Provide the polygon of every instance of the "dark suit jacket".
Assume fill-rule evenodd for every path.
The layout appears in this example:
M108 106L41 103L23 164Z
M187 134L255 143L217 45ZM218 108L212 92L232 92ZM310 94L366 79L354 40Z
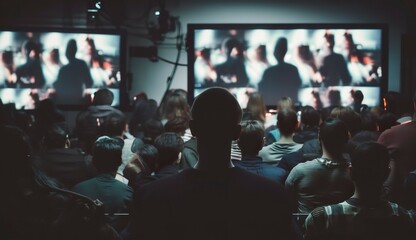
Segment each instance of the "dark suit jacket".
M55 179L64 186L69 189L73 187L76 184L93 177L96 175L96 171L92 164L92 160L90 155L86 155L81 149L75 148L61 148L59 149L54 149L48 150L40 154L40 155L36 160L36 162L39 167L46 175Z
M231 168L217 172L205 171L194 169L187 169L176 175L155 181L140 188L138 198L134 200L134 216L128 228L123 233L124 240L133 239L234 239L291 239L291 221L290 202L282 185L238 168Z
M106 218L107 222L117 231L119 232L126 226L128 222L128 218L123 216L111 216L112 214L117 213L129 213L133 196L133 191L130 187L123 183L115 179L113 175L109 174L101 174L94 178L87 180L76 185L72 190L75 192L85 195L94 200L99 199L104 205L105 213L110 214Z

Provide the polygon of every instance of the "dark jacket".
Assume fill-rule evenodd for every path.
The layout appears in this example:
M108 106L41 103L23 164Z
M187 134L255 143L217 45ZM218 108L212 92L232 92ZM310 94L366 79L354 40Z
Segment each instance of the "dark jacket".
M96 177L85 181L78 184L74 186L73 191L84 195L94 200L99 199L104 205L105 213L109 214L106 219L109 224L117 231L119 232L126 227L129 219L123 216L112 216L112 214L117 213L129 213L133 196L133 191L130 187L123 183L115 179L113 175L109 174L101 174Z
M96 175L96 171L92 164L92 160L91 156L84 153L81 149L77 148L61 148L57 149L51 149L41 153L39 157L37 157L35 162L42 171L48 176L55 179L65 187L69 189L73 187L76 184L93 177Z
M284 239L292 239L290 201L282 185L239 168L230 168L217 171L208 171L193 169L187 169L179 173L145 185L140 189L134 202L134 215L129 227L122 233L123 240L138 239L196 239L200 240L209 239Z
M262 176L274 181L284 184L286 178L288 173L283 169L279 167L272 166L269 164L263 162L261 157L255 156L257 157L253 157L243 156L241 161L232 161L235 166L246 170L257 175Z

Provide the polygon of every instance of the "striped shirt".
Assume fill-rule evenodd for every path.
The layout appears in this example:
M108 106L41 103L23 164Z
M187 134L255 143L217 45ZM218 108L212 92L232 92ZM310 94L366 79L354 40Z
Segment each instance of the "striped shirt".
M414 214L408 211L394 203L382 201L369 207L363 205L359 199L355 198L351 198L341 203L317 208L308 215L305 222L306 231L305 235L306 239L396 239L411 239L415 226ZM405 238L398 235L403 234Z

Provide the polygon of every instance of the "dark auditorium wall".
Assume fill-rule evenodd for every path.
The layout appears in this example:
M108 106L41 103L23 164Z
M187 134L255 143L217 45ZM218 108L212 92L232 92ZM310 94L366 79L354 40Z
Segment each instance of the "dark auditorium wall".
M403 34L414 34L413 24L416 11L413 2L408 0L356 0L342 1L320 0L311 1L307 0L206 0L166 0L166 7L172 16L177 16L182 24L182 29L185 33L187 23L387 23L389 28L389 49L388 90L400 91L401 86L402 38ZM25 26L29 25L59 27L86 27L86 7L88 0L42 0L34 1L12 0L14 1L0 1L0 26ZM103 0L110 20L100 19L97 26L101 28L110 28L117 25L128 29L128 46L148 46L152 43L138 36L147 33L144 21L149 4L158 0ZM143 91L159 102L166 87L166 81L172 70L172 65L160 61L152 62L145 58L126 58L127 72L131 73L132 79L130 95L134 95L137 91ZM176 51L173 40L167 39L158 47L159 55L167 59L174 60L176 56ZM186 67L179 67L173 81L172 88L187 88L187 72ZM187 63L186 52L183 50L179 63Z

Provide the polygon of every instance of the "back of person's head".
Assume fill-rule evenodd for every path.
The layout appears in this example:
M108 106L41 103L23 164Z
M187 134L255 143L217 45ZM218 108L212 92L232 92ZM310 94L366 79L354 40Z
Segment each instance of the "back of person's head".
M346 145L344 149L344 152L349 154L351 155L355 148L359 145L366 142L377 142L378 138L379 138L380 134L379 132L373 131L364 130L359 132L352 137L350 139Z
M240 129L240 123L242 116L242 110L236 98L227 90L223 88L209 88L196 97L191 110L192 115L192 119L190 123L190 127L194 136L198 138L204 138L209 139L212 144L219 141L228 141L235 140L239 137Z
M69 128L66 123L56 123L54 124L48 128L45 134L43 144L44 142L44 147L46 147L46 149L54 149L65 148L68 144L69 146Z
M176 163L180 158L180 153L182 152L184 145L184 143L182 139L178 134L171 132L166 132L156 138L154 142L154 146L157 148L158 152L158 160L157 164L158 168L160 168L164 166Z
M103 136L98 138L95 142L93 150L93 158L92 160L95 167L99 173L115 173L122 162L122 150L124 143L122 139L118 138L112 138L107 136Z
M364 111L360 113L361 121L361 130L363 130L374 131L374 132L378 131L377 117L370 111Z
M66 52L66 56L70 61L74 59L75 59L76 54L77 50L77 44L75 40L74 39L70 39L67 44Z
M351 135L352 136L353 136L358 132L361 130L362 124L361 116L359 114L349 107L337 107L332 110L330 116L328 117L339 119L345 123Z
M167 97L166 100L164 108L164 112L162 114L162 118L169 120L173 119L177 117L182 117L190 119L190 107L187 101L187 98L185 97L181 94L174 92Z
M318 111L312 107L310 106L305 106L301 108L301 122L303 126L314 127L318 127L319 125L320 119L320 115Z
M61 122L65 121L65 118L63 114L56 106L54 102L50 99L44 99L39 102L35 109L36 119L38 123L43 125L44 124L48 125L54 123Z
M260 121L264 123L266 119L266 107L262 96L261 93L257 92L252 92L254 93L250 93L248 101L246 108L246 111L250 113L252 118L252 120L256 120Z
M164 132L164 127L161 121L153 118L148 120L144 123L143 130L143 134L144 134L143 138L143 142L147 143L148 144L153 144L154 140L160 135Z
M157 107L158 109L157 102L153 99L146 99L148 100L143 100L139 102L136 104L131 117L129 124L130 131L133 135L137 137L140 135L137 135L143 131L143 127L146 121L152 118L156 118L157 116Z
M378 128L379 132L383 132L388 129L399 124L397 121L398 117L394 114L389 112L386 112L382 114L381 115L378 119L377 124L378 122Z
M274 55L278 61L283 61L284 59L285 54L286 56L288 46L287 39L283 37L278 39L275 46Z
M105 135L111 136L113 137L118 136L118 137L122 136L126 128L127 121L125 116L118 113L112 113L106 118L102 131L104 136Z
M254 120L250 120L246 121L241 122L241 132L238 141L238 145L241 150L242 154L243 155L247 155L254 156L258 155L258 153L262 148L264 144L264 135L265 131L262 123L258 121Z
M277 121L277 126L280 132L283 136L291 136L295 131L298 125L298 121L297 117L296 112L290 109L283 109L278 112Z
M164 129L165 132L173 132L178 134L181 136L182 136L186 133L185 132L189 127L189 119L184 117L178 117L170 120L165 124Z
M103 88L98 90L94 93L94 97L92 103L94 105L106 105L111 106L111 103L112 105L114 99L114 95L110 90L106 88Z
M414 100L409 97L402 94L398 92L392 91L390 91L385 94L383 99L384 101L385 106L384 106L386 111L394 114L398 117L400 118L404 116L408 116L412 114L414 111Z
M319 139L323 147L331 154L335 156L338 156L342 154L345 145L349 139L349 135L347 127L344 122L338 119L328 118L320 125L319 130Z
M141 91L139 91L133 98L133 104L131 104L135 107L137 107L137 103L138 104L143 101L148 100L148 97L146 93Z
M283 97L278 101L277 105L276 110L279 111L283 109L290 109L294 110L295 108L295 106L293 100L289 97Z
M389 172L389 165L390 159L388 151L386 147L378 143L374 142L367 142L361 144L356 147L351 156L352 174L352 179L359 185L366 188L365 190L369 190L368 188L380 188L376 190L379 192L381 187L383 183L386 179Z
M137 152L140 157L141 157L143 161L146 165L148 172L151 173L155 171L156 169L156 165L158 161L159 156L158 151L156 147L150 144L144 144Z

